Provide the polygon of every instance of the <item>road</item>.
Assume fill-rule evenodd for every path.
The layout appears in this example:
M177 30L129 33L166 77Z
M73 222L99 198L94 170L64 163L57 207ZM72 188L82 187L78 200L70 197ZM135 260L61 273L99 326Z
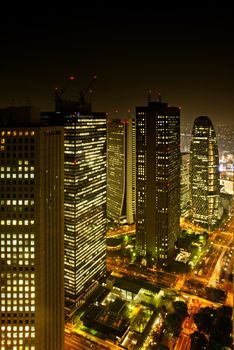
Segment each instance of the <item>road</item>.
M142 278L147 279L154 283L159 283L167 287L171 287L177 291L182 290L185 279L195 279L201 282L206 286L211 286L215 287L217 282L219 282L218 288L231 289L227 285L228 274L225 272L224 277L219 280L221 269L216 269L222 266L224 256L226 251L227 252L232 242L234 225L234 215L232 215L222 229L218 229L212 232L209 232L209 240L211 247L210 251L208 251L203 255L202 259L196 267L193 272L178 277L176 281L172 281L174 280L166 277L166 273L162 273L157 279L157 271L152 274L148 271L134 271L134 268L119 260L119 263L116 263L116 259L109 257L107 259L107 270L112 271L126 275L138 276ZM135 225L130 225L126 227L124 226L113 230L109 230L107 234L108 237L118 237L127 234L131 235L135 233ZM197 226L191 223L186 222L184 219L181 219L181 228L191 229L197 232L204 232L204 229Z
M69 335L69 336L65 334L65 344L64 349L67 350L82 350L99 349L103 349L99 347L100 348L95 347L94 345L92 346L91 342L88 341L78 336L74 335Z
M211 248L205 253L200 261L196 266L193 271L186 275L185 280L191 279L196 280L200 282L205 286L227 290L229 294L232 293L231 289L231 283L230 278L232 262L233 262L232 251L231 247L233 242L234 222L234 215L231 215L226 224L221 228L209 233L209 241ZM182 228L190 228L195 231L199 231L199 228L198 228L192 224L185 222L181 219L181 224ZM182 290L183 286L184 276L179 276L177 281L176 288L177 291ZM231 295L228 295L228 299L227 304L230 305Z
M107 340L104 340L93 335L85 332L80 329L73 327L73 331L69 335L65 333L65 350L92 350L90 349L97 350L120 350L123 348L119 345L117 345Z
M190 350L190 339L189 335L185 334L186 333L181 333L180 337L178 339L174 348L174 350Z
M152 271L148 269L139 268L139 266L129 265L124 259L107 256L107 269L122 275L134 276L134 277L147 280L171 290L175 290L181 293L188 302L190 317L185 320L181 334L176 343L174 350L190 350L190 334L196 330L193 319L193 315L199 311L200 307L209 306L213 307L220 306L215 303L193 295L184 293L183 288L184 282L189 279L195 279L202 282L206 287L210 280L210 285L214 285L212 281L217 281L218 276L217 271L223 262L226 253L230 255L230 246L232 242L234 223L234 218L233 216L228 224L228 230L222 231L220 230L210 233L209 238L211 249L206 252L202 258L203 259L196 268L196 273L183 274L178 276L160 271ZM80 335L65 336L65 350L88 350L92 349L97 350L116 350L122 347L95 337L89 334L83 333L79 331ZM108 231L108 237L116 237L128 234L130 235L135 234L135 228L131 226L127 227ZM194 230L198 231L197 227L193 227Z
M107 238L113 237L112 238L120 237L124 235L134 235L136 232L135 228L135 224L131 224L133 225L128 225L126 228L125 226L118 228L108 230L106 234Z
M144 279L152 283L157 284L164 287L169 288L173 287L176 281L177 277L176 275L165 272L157 271L159 272L151 271L147 270L146 268L144 269L139 269L139 267L135 266L129 266L126 264L119 262L117 266L116 261L116 260L117 259L108 257L107 260L107 270L109 271L128 276L138 277L139 278Z
M233 241L232 237L227 243L227 245L223 248L218 260L214 268L210 279L208 283L208 287L216 287L217 280L218 281L219 281L221 269L222 261L228 249L231 245Z
M190 346L191 342L190 340L190 336L193 332L197 330L195 323L193 318L194 314L198 313L201 307L209 307L220 306L215 303L211 304L210 302L205 299L195 297L187 294L187 303L188 307L189 317L185 319L182 326L182 330L174 348L174 350L190 350Z

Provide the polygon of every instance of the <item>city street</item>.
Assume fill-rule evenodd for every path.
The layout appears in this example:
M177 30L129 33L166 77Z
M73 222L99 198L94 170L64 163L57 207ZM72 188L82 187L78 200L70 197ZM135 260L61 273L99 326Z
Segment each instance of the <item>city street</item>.
M177 275L161 271L152 271L134 264L129 264L126 258L111 256L107 256L107 270L116 273L119 277L124 276L132 276L140 279L144 279L150 282L181 293L181 295L187 303L190 316L183 321L182 331L174 347L174 350L190 350L190 336L196 329L196 325L194 324L193 315L197 313L201 307L217 307L222 305L198 296L196 290L191 290L186 294L185 283L189 280L196 281L204 286L209 286L228 289L226 305L233 306L233 293L227 278L231 266L233 234L232 230L234 227L234 218L232 217L223 231L219 229L209 234L209 243L206 250L197 265L192 272ZM120 347L85 333L79 331L80 334L65 335L65 350L74 350L79 349L83 350L94 349L98 350L107 349L116 350ZM125 235L135 235L135 228L132 224L131 226L110 230L108 232L108 237L119 237ZM220 275L222 267L226 267L226 272L221 280ZM197 229L194 225L186 224L186 228Z
M91 347L91 343L82 338L76 335L69 335L69 336L65 334L65 345L64 349L67 350L85 350L96 349L93 347Z
M175 346L174 349L175 350L189 350L190 348L190 339L189 335L185 334L186 333L181 332L181 334L177 341Z

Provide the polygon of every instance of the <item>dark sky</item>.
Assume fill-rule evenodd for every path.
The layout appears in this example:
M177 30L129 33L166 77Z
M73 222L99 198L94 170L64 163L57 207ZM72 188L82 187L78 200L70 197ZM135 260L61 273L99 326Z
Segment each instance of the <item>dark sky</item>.
M179 1L143 1L142 5L130 4L121 5L121 2L88 2L81 5L79 0L74 8L68 2L50 9L42 7L8 9L2 14L0 24L1 35L0 82L0 107L11 105L13 96L15 105L24 104L28 95L32 104L40 106L41 110L53 110L54 88L65 86L68 77L73 73L78 79L65 91L64 98L78 98L80 90L86 88L92 75L96 74L98 78L93 87L93 109L97 111L108 111L112 116L117 108L121 115L125 116L129 107L134 113L136 105L146 105L149 88L156 99L159 91L161 92L162 100L170 104L182 107L182 121L193 121L197 115L208 115L214 123L221 121L231 121L233 117L231 106L234 94L234 26L229 2L213 2L209 5L198 1L185 4Z

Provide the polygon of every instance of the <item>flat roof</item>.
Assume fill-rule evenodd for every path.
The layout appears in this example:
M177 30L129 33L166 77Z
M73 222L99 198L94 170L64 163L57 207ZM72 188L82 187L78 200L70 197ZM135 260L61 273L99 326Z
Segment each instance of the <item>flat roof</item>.
M150 291L154 293L159 293L161 289L161 287L159 286L157 286L149 282L142 279L137 279L133 277L126 277L120 278L116 277L115 280L116 278L115 286L122 289L129 291L135 294L138 294L139 290L142 288Z
M117 314L121 312L126 304L126 301L122 300L118 298L114 300L114 302L110 304L109 309L109 311Z
M85 312L81 319L86 327L90 327L104 334L110 338L116 337L117 336L122 337L128 328L130 324L130 320L126 318L122 317L116 313L110 311L103 306L91 305Z
M115 280L115 287L126 290L135 294L139 294L138 293L141 288L141 286L134 282L129 280L126 278L120 278L116 277Z

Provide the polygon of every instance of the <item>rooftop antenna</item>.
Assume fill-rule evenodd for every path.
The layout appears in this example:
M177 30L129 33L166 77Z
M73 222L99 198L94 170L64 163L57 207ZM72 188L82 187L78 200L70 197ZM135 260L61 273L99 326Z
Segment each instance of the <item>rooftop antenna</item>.
M152 91L150 89L148 92L148 103L152 102L151 101L151 95Z
M160 103L162 102L161 95L159 91L158 95L158 99Z
M29 96L26 96L26 106L30 106L31 102L30 104L30 100Z
M92 97L93 91L91 88L89 91L89 103L92 103Z

